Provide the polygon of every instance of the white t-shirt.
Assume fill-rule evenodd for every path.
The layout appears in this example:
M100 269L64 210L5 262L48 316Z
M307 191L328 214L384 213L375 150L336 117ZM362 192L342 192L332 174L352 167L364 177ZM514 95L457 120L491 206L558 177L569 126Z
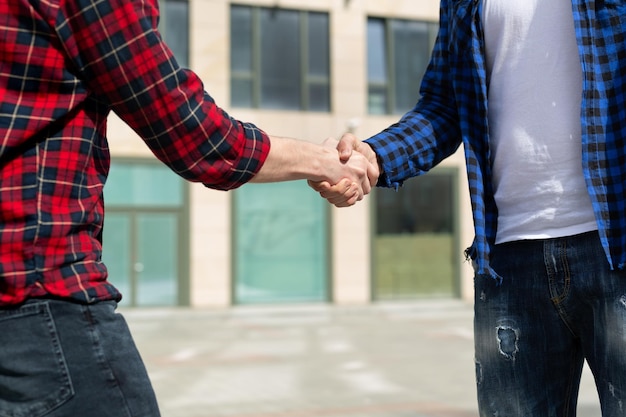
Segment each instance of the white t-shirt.
M484 0L482 19L485 37L488 81L488 109L493 184L498 212L497 243L516 240L559 237L590 231L597 228L582 171L581 126L580 112L582 89L582 71L579 59L570 0Z

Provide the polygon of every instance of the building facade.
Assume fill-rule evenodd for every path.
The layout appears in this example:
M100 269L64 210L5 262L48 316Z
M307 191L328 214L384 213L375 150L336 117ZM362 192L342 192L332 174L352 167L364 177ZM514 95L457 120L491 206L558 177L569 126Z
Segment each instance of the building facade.
M112 158L111 174L105 190L104 260L109 267L111 281L124 292L123 306L166 306L225 307L244 304L309 303L361 304L385 300L405 300L432 297L472 298L473 286L471 268L463 257L463 249L470 244L473 235L462 150L425 175L408 181L397 191L378 188L354 207L338 209L327 204L302 181L271 184L249 184L227 193L184 182L155 160L141 140L116 117L111 117L108 134ZM315 142L350 132L364 139L397 121L419 98L419 81L424 72L437 29L438 0L169 0L160 2L162 33L181 64L198 72L212 98L233 117L254 123L269 133Z

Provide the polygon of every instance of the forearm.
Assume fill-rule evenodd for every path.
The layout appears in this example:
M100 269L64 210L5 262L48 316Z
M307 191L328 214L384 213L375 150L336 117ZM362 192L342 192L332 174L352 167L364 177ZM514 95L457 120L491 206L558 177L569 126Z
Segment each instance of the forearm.
M333 166L340 166L338 155L336 150L325 147L321 145L299 140L275 136L270 136L270 151L263 165L251 181L256 183L298 180L329 181L336 182L341 179Z
M413 111L408 113L397 123L364 141L373 151L377 156L380 168L379 186L396 188L408 178L424 174L456 151L461 142L461 136L457 124L441 107L434 110L425 105Z

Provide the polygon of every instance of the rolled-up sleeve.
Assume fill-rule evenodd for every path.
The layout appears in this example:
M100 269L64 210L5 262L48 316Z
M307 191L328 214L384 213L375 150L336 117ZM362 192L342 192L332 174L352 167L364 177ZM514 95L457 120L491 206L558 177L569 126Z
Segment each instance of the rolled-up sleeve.
M235 188L250 180L259 171L267 156L270 145L267 134L252 124L236 120L219 107L205 89L197 74L178 65L171 51L163 41L157 29L159 14L157 0L130 1L126 0L77 0L65 2L58 15L56 27L79 77L98 101L104 102L143 139L155 155L175 172L188 180L202 183L211 188L226 190Z

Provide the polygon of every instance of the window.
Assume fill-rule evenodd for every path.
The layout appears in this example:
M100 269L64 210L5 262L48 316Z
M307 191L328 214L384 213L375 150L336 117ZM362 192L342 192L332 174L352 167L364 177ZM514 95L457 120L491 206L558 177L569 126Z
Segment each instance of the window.
M159 29L165 41L173 52L176 59L180 66L185 67L189 67L189 7L188 0L159 0L160 10L160 16Z
M234 245L234 302L238 304L251 304L297 302L322 302L328 300L328 207L325 201L311 191L304 181L292 181L283 183L261 184L250 184L235 191L234 220L235 224Z
M231 106L251 108L282 109L316 111L330 111L329 17L327 13L300 11L275 8L266 8L232 5L231 10Z
M419 97L419 87L424 73L427 67L438 27L436 23L391 19L369 18L367 23L368 71L368 113L373 114L390 114L403 113L413 108Z
M427 296L457 296L459 260L461 256L458 249L456 221L456 186L457 170L447 168L437 168L425 175L410 179L398 190L380 188L375 190L376 208L375 214L376 224L372 247L374 256L373 283L375 299L382 300L416 298Z

